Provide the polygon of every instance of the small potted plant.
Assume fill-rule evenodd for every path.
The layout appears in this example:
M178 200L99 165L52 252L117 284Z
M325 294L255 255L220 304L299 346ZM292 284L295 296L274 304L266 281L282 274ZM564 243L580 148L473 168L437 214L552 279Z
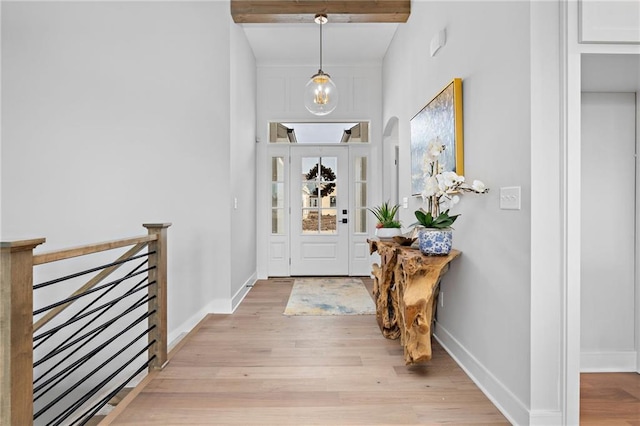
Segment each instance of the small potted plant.
M378 206L367 209L372 212L378 221L376 225L376 236L381 239L390 239L396 236L402 235L401 228L401 222L395 218L400 205L391 205L389 201L387 201Z

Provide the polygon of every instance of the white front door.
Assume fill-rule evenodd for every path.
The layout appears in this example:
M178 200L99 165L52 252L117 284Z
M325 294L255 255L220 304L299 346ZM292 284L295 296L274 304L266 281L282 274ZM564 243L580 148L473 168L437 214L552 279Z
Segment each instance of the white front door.
M302 146L291 146L290 199L291 203L290 238L290 251L291 257L290 274L294 276L307 275L349 275L349 176L348 163L349 153L347 147Z

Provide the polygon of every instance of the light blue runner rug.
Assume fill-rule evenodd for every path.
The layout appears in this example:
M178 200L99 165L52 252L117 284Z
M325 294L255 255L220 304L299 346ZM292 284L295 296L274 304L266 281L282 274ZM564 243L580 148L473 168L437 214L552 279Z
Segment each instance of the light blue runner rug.
M286 315L307 315L311 316L318 315L352 315L375 314L375 306L373 301L362 281L358 278L296 278L284 313Z

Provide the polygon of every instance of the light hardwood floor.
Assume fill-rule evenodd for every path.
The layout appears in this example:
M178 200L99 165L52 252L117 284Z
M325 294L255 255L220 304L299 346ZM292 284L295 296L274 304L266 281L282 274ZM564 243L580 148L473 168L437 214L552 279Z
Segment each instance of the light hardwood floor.
M373 315L320 317L303 316L289 317L283 315L293 279L258 281L233 315L210 315L173 357L167 367L153 379L112 424L159 425L187 424L232 425L339 425L486 424L510 424L439 345L435 344L433 360L426 364L408 367L403 364L402 350L397 341L388 341L381 335ZM372 281L364 280L370 291Z
M580 412L581 424L586 426L593 425L603 426L612 425L640 425L640 375L636 373L582 373L581 378L581 408Z

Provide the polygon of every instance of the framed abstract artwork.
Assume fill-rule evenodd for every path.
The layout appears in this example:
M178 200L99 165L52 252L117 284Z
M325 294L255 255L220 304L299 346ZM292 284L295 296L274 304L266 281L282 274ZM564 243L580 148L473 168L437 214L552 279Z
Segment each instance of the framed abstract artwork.
M462 109L462 79L455 78L421 109L410 121L411 178L411 193L415 196L419 196L424 187L424 155L430 141L438 137L446 147L439 160L445 171L453 171L460 175L464 175L463 134Z

